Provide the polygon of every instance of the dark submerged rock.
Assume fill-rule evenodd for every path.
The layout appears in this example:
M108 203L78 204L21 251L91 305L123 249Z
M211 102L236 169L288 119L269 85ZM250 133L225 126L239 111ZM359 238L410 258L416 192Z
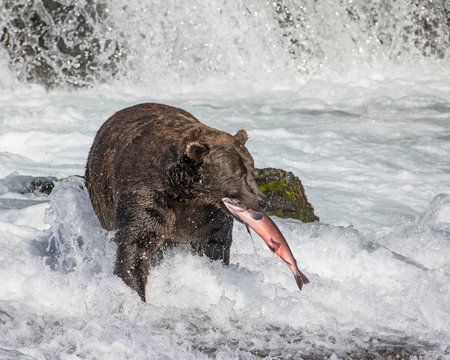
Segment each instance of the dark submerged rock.
M281 169L268 168L256 169L256 181L260 190L270 199L264 211L269 215L274 215L283 218L291 218L300 220L306 223L308 222L319 221L319 217L314 214L314 210L312 206L308 201L302 184L299 178L292 173Z
M87 0L83 2L70 2L58 0L5 0L0 15L0 45L8 52L10 59L10 67L15 70L21 79L31 82L42 84L49 88L60 85L67 85L77 87L90 85L93 81L105 81L115 76L119 70L119 60L124 56L123 47L118 38L114 36L111 30L112 25L107 17L105 0Z
M22 175L11 175L0 181L9 191L16 192L21 194L32 193L41 193L49 195L52 191L54 187L54 183L57 179L54 177L37 177Z

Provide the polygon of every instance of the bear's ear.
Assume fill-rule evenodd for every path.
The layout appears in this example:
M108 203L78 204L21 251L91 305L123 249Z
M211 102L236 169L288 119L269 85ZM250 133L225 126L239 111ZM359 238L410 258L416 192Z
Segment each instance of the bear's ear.
M190 143L186 146L186 154L189 158L197 160L197 161L201 161L202 157L209 152L209 147L205 144L201 144L195 141Z
M234 136L237 140L243 144L248 140L248 135L245 129L240 129Z
M191 139L196 140L201 139L205 134L205 128L201 126L195 127L191 134Z

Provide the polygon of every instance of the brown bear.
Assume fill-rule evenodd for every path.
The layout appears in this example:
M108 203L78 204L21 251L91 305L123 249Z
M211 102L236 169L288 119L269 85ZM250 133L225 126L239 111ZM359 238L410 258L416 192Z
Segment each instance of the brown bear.
M239 130L234 136L203 124L186 111L165 105L148 103L138 105L118 111L102 125L95 138L88 157L86 169L86 184L93 206L102 226L108 230L116 230L115 239L118 246L115 273L145 301L145 289L151 261L167 247L177 245L190 245L195 252L206 255L212 259L229 264L233 218L221 200L226 197L234 199L243 206L257 210L263 208L268 199L260 192L255 181L254 161L245 146L247 135L246 130Z

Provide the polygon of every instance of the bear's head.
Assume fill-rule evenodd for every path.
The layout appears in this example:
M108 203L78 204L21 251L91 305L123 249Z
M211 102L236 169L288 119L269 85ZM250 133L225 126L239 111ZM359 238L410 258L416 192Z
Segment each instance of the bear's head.
M221 200L226 197L232 199L242 206L261 212L267 203L267 198L259 189L255 180L254 160L245 146L248 136L245 130L240 130L233 136L227 133L213 129L197 137L198 139L187 144L185 154L189 160L196 164L196 179L192 186L192 192L198 197L221 208L228 213Z

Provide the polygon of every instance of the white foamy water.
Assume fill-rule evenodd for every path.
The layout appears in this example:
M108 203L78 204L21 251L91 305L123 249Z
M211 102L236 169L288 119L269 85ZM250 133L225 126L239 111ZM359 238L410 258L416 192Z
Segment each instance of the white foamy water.
M411 9L399 6L384 13L380 2L373 2L377 24L362 15L364 6L348 8L324 1L314 7L305 3L282 2L294 17L281 27L278 19L287 17L271 4L199 1L187 7L167 2L153 2L151 6L132 0L124 7L111 0L108 9L113 25L108 33L118 37L128 51L117 78L83 89L57 88L49 91L17 80L19 68L8 65L7 53L0 53L0 359L255 359L260 358L301 359L450 359L450 68L448 56L422 56L432 48L415 38L406 39L400 32L421 23L412 21ZM289 243L299 265L312 282L299 293L289 268L254 235L254 245L243 226L235 224L230 267L178 248L169 252L161 264L150 271L146 304L114 275L115 246L111 234L100 228L82 180L86 158L97 129L114 112L131 105L152 100L187 109L206 124L233 133L245 127L250 135L247 145L258 167L276 167L294 172L300 178L321 222L306 224L293 220L274 218ZM29 178L38 176L58 178L51 195L30 192ZM442 29L436 25L434 43L438 49ZM394 24L389 35L383 24Z

